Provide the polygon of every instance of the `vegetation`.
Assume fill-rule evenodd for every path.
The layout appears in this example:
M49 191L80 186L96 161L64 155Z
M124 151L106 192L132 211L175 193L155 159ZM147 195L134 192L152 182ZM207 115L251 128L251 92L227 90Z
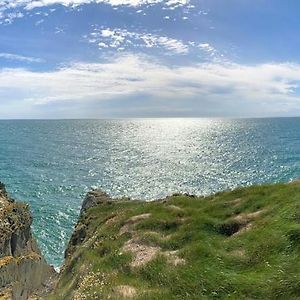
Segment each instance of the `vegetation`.
M68 250L69 254L57 288L48 299L201 299L300 299L300 181L288 184L281 184L249 187L220 193L209 197L196 197L181 195L175 195L164 200L152 202L143 202L123 200L105 202L89 209L82 215Z

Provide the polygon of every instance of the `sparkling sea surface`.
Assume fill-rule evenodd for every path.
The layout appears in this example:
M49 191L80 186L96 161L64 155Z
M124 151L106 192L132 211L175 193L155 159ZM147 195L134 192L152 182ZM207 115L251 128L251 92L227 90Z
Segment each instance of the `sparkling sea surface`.
M300 118L279 118L275 119L242 119L238 120L220 119L137 119L115 120L40 120L0 121L0 180L6 184L8 192L17 199L29 203L34 219L33 230L41 249L49 262L57 267L62 264L64 249L76 222L84 195L92 188L99 187L114 197L128 196L134 199L148 200L161 198L176 192L205 195L222 190L259 183L284 182L300 177Z

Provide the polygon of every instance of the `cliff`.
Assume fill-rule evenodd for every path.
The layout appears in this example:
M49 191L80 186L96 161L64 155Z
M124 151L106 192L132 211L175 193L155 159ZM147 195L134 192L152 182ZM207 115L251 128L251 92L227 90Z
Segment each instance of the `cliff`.
M130 201L125 199L113 200L101 191L90 192L85 199L79 220L66 251L66 259L56 288L47 299L72 299L76 300L89 299L218 299L300 299L299 273L300 269L300 181L289 184L283 184L249 187L221 193L208 197L195 197L187 195L177 195L155 202Z
M32 218L27 204L16 202L7 195L4 185L0 182L0 299L4 299L23 300L28 299L29 296L39 292L39 290L45 289L47 282L55 274L52 268L48 266L45 260L42 256L32 235L31 229Z

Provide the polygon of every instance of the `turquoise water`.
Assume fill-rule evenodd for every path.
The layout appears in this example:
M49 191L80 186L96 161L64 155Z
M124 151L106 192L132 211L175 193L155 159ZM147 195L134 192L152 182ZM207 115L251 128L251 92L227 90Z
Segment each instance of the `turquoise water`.
M116 120L23 121L0 121L0 180L6 183L9 193L15 198L30 203L34 219L34 233L44 254L50 263L58 267L62 262L64 249L77 218L83 197L87 191L94 187L102 188L112 196L128 196L135 199L157 199L176 192L184 192L201 195L239 186L265 182L288 181L300 177L300 118L281 119L219 120L199 119L152 119Z

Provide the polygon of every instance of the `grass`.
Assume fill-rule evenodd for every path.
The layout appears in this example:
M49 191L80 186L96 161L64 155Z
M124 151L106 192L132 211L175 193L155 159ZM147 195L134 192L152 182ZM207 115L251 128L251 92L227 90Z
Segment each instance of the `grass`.
M295 182L290 184L281 184L249 187L220 193L209 197L172 196L164 201L151 202L125 201L121 200L102 204L90 209L79 221L85 232L84 240L72 248L56 290L48 299L124 299L132 297L136 299L288 299L300 299L300 182ZM141 244L160 248L159 252L148 263L135 267L130 266L135 254L121 250L123 245L132 238ZM149 213L152 215L130 226L128 231L120 236L120 230L132 217ZM165 253L176 250L176 256L185 262L178 265L172 264ZM136 292L131 296L119 291L119 286L129 286Z

